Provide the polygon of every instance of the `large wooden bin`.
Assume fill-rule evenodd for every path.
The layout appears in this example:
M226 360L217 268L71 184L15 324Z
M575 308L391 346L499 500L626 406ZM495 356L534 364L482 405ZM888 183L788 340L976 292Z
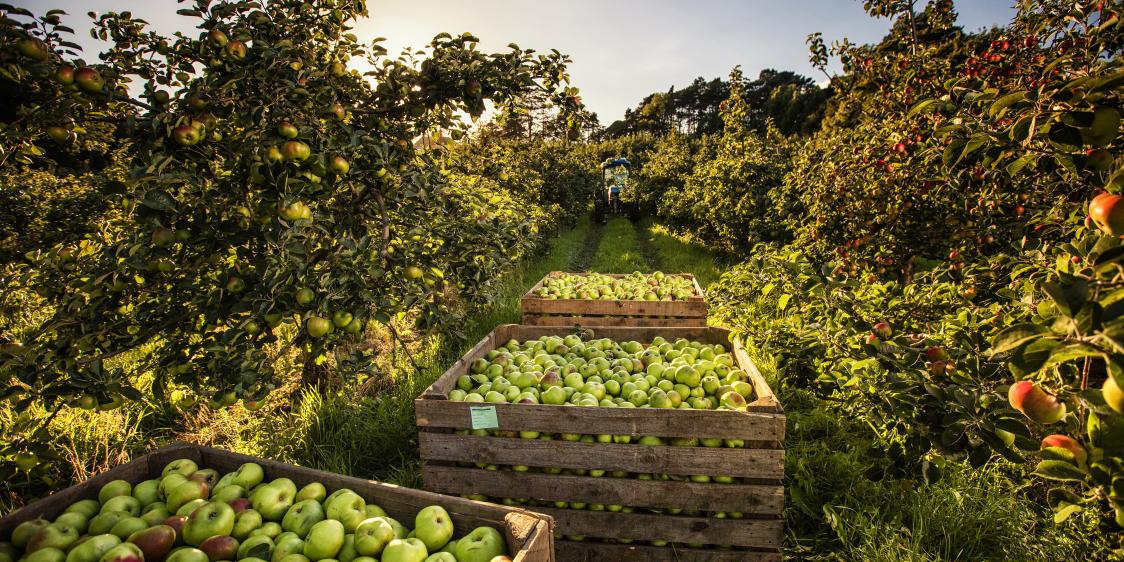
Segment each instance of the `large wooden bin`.
M16 526L21 522L39 517L53 519L78 499L97 498L101 486L113 480L122 479L134 483L159 476L164 466L172 460L184 458L193 459L202 468L211 468L223 472L235 471L242 463L255 462L262 466L267 480L286 476L299 486L315 481L323 483L329 491L346 487L381 507L391 516L411 526L417 512L426 506L438 504L444 507L452 517L459 536L479 526L490 526L502 530L514 562L553 562L554 558L552 531L553 522L546 516L524 510L448 496L296 466L183 442L176 442L19 509L0 519L0 540L7 540Z
M724 562L779 561L783 530L783 479L785 418L781 406L740 344L721 328L593 328L596 337L649 342L658 335L670 341L681 338L731 347L740 367L750 375L757 396L745 412L638 408L634 409L518 404L474 404L447 400L458 376L467 372L472 361L512 339L523 340L570 333L572 328L505 325L496 328L436 381L415 403L425 488L435 492L528 500L528 509L551 515L555 521L556 552L560 561L715 561ZM745 439L745 448L714 448L580 442L456 434L454 430L471 428L470 406L495 406L500 431L627 435L672 438ZM704 512L701 516L580 510L552 507L553 502L578 502L630 506L647 510L676 508ZM595 477L502 469L503 465L630 472L629 478ZM630 477L636 474L733 475L736 483L645 480ZM706 515L718 512L742 512L742 518L720 518ZM479 469L477 463L500 465L501 470ZM653 546L652 541L668 541L668 546ZM570 535L586 538L582 541L566 540Z
M521 299L522 321L524 325L557 326L624 326L647 327L705 327L708 311L704 293L694 276L688 273L674 274L669 275L689 278L694 286L694 294L687 300L667 301L570 299L549 299L535 296L535 291L541 289L546 280L564 274L556 271L550 273L527 292ZM622 278L624 274L614 274L610 277Z

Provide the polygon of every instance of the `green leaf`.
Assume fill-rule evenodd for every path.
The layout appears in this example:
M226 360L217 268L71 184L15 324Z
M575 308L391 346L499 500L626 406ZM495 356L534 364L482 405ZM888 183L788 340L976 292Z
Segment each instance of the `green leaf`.
M1026 98L1027 91L1019 91L1002 96L994 102L989 109L989 114L992 118L996 117L1004 110L1008 107Z
M1082 482L1086 479L1086 474L1077 467L1070 463L1064 461L1054 460L1045 460L1038 463L1034 472L1037 476L1052 480Z
M1049 331L1046 328L1032 323L1015 324L1007 328L1002 331L993 338L991 353L994 354L1010 351L1030 341L1043 336Z
M786 293L781 295L778 299L777 305L777 309L781 311L785 310L791 298L791 295Z
M1057 525L1064 522L1071 516L1083 510L1082 506L1074 504L1065 504L1064 506L1061 506L1055 511L1054 520Z
M1068 317L1073 317L1084 305L1088 297L1089 287L1087 280L1079 278L1068 277L1055 282L1048 282L1043 285L1043 290L1054 302L1061 313Z
M1077 359L1088 357L1095 357L1103 355L1103 351L1093 345L1082 342L1071 342L1055 348L1051 353L1043 368Z

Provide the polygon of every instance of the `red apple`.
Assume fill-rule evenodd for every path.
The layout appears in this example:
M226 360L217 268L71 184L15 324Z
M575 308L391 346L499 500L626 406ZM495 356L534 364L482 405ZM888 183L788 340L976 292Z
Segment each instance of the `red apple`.
M104 86L104 81L97 70L87 67L82 67L75 71L74 76L74 80L80 88L88 92L93 93L101 92Z
M1092 200L1089 206L1089 215L1101 230L1112 236L1124 236L1124 198L1114 194L1103 193Z
M1050 447L1058 447L1069 451L1073 454L1079 465L1084 465L1087 459L1087 451L1077 441L1067 435L1057 434L1047 436L1043 439L1041 445L1043 449Z
M873 327L873 334L879 338L884 340L889 339L892 335L892 330L890 326L887 322L877 322Z
M1063 419L1066 413L1066 405L1055 397L1047 393L1030 381L1018 381L1010 387L1008 395L1011 406L1036 422L1043 424L1050 424L1055 423Z
M240 513L250 508L251 503L248 498L237 498L232 500L227 503L232 507L236 514Z
M210 561L215 562L226 560L235 560L239 543L233 536L226 535L220 536L212 536L203 541L198 547L202 551L207 554Z

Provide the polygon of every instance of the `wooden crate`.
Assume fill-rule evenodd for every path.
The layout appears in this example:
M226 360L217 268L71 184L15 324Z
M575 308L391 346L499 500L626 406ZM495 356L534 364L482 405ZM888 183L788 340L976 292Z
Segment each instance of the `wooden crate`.
M785 420L781 406L742 346L723 329L710 327L683 328L593 327L594 337L649 342L658 335L672 341L680 337L712 344L721 343L731 349L740 367L749 374L756 393L746 412L640 408L636 409L494 403L500 431L630 435L675 438L745 439L745 448L680 447L522 439L516 437L462 435L454 430L471 428L470 407L483 405L447 400L457 378L468 371L471 362L512 339L522 340L571 333L571 327L504 325L498 327L451 367L415 402L425 488L434 492L532 500L531 510L552 515L556 524L556 550L560 561L734 561L778 561L783 532L783 481ZM727 475L741 478L733 483L704 483L567 475L476 468L476 463L686 475ZM593 503L655 509L677 508L707 512L742 512L742 519L549 508L554 501ZM645 541L710 545L702 548L653 547ZM637 544L612 543L603 539L631 539ZM565 536L585 536L586 542L564 540Z
M545 280L565 274L556 270L550 273L529 290L521 299L522 321L524 325L557 326L624 326L647 327L694 327L705 326L708 310L704 294L696 278L690 273L669 274L689 278L694 286L694 295L687 300L671 301L570 299L548 299L535 296L534 292L542 288ZM621 278L625 274L614 274L610 277Z
M15 511L0 519L0 540L7 540L14 528L21 522L40 517L52 519L78 500L97 497L101 486L113 480L122 479L134 483L159 476L166 463L183 458L193 459L202 468L212 468L224 473L236 470L242 463L255 462L263 467L267 480L282 477L290 478L299 487L314 481L322 482L330 491L346 487L381 507L392 517L410 525L418 511L429 505L439 504L449 512L459 536L479 526L490 526L502 530L515 562L551 562L555 560L552 535L553 522L549 517L525 510L469 500L296 466L178 441Z

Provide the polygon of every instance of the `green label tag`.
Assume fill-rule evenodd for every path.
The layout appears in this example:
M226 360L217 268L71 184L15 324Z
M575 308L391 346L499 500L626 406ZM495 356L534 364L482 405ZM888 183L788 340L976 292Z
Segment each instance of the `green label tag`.
M499 427L498 418L495 406L470 406L470 412L472 429L494 429Z

